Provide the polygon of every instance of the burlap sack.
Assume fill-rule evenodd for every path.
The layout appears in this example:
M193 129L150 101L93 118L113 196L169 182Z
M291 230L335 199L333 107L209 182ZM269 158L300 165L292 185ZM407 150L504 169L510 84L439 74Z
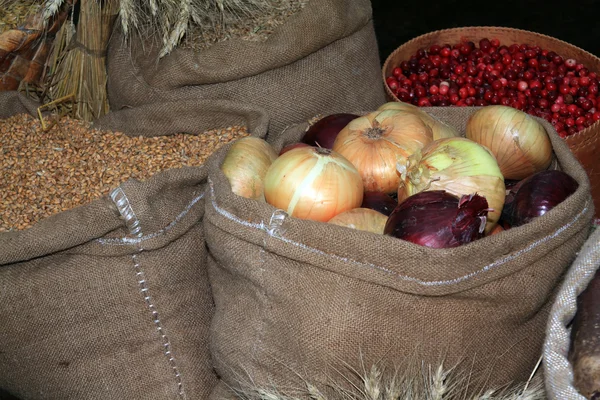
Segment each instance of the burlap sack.
M574 379L573 368L568 359L570 344L570 324L577 311L577 298L586 288L600 266L600 229L596 229L594 233L589 237L566 276L562 284L552 308L550 318L548 322L544 347L544 366L546 389L549 400L561 400L566 399L585 400L585 397L581 395L573 385Z
M503 44L508 46L515 43L522 44L537 45L544 49L556 52L565 58L573 58L587 66L592 71L600 71L600 58L574 45L549 36L525 30L505 27L474 26L470 27L454 28L435 31L419 36L403 44L390 54L383 64L382 75L383 80L392 73L393 68L402 61L407 60L420 48L428 48L434 44L457 43L464 39L476 42L483 38L497 38ZM600 123L596 123L582 131L565 138L566 143L587 172L590 180L592 193L595 204L596 218L600 218L600 163L598 155L600 151ZM385 84L386 97L394 102L399 100Z
M232 100L265 108L269 115L273 132L279 132L286 126L309 118L317 114L338 112L347 109L365 109L376 108L386 100L380 76L380 60L373 25L370 0L319 0L310 2L303 10L292 16L264 42L253 42L236 39L218 43L203 52L180 48L157 62L159 42L154 48L146 42L144 51L139 41L133 40L131 47L124 43L122 34L117 30L109 46L108 65L108 95L112 111L143 104L176 100L199 99Z
M24 399L141 399L205 399L217 381L208 350L209 325L213 309L206 268L206 250L202 225L207 168L201 166L162 171L145 182L131 180L114 189L110 194L91 203L42 220L26 230L0 234L0 388ZM173 103L170 108L178 110L177 117L166 114L155 105L110 114L96 125L106 128L118 128L123 120L137 127L136 134L155 135L182 132L196 133L211 128L245 124L255 135L265 136L267 123L264 112L225 103L211 105L196 101ZM10 100L15 112L25 112L27 107L17 107L22 97L0 93L0 111L4 100Z
M477 390L477 379L487 388L527 380L541 354L545 327L554 295L566 270L589 234L594 211L587 176L562 139L544 122L545 128L549 130L559 166L578 181L579 187L575 193L549 213L523 226L453 249L430 249L389 237L291 217L269 205L235 196L219 167L227 150L222 148L209 163L209 183L204 224L209 252L209 276L216 307L211 330L211 354L222 381L211 398L226 397L226 388L250 381L254 387L289 389L302 388L305 380L314 384L343 380L337 371L349 365L359 372L373 364L391 365L415 358L436 367L442 359L445 365L458 365L471 373L470 389ZM433 108L428 111L464 131L467 117L478 108ZM286 130L273 144L276 149L299 139L307 125L303 124Z

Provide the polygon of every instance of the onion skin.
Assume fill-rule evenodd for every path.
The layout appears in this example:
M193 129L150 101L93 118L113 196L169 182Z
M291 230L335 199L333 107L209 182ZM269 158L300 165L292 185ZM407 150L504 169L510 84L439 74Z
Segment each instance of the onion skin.
M397 165L402 177L402 183L398 189L398 201L400 202L407 197L426 190L444 190L458 197L474 193L478 193L486 199L491 209L487 216L486 234L496 225L500 217L506 194L504 180L494 156L484 147L466 138L448 138L435 141L410 157L406 165Z
M377 109L381 111L388 110L395 110L411 112L420 117L427 126L432 130L433 138L435 140L443 138L460 137L460 133L454 128L446 124L422 110L418 107L408 103L398 101L396 102L389 102L384 104Z
M569 175L561 171L553 170L539 172L520 182L508 197L501 217L508 222L512 227L520 226L529 222L533 219L543 215L559 204L576 191L578 187L578 183Z
M366 191L363 197L363 201L361 205L362 208L368 208L379 212L387 216L389 216L393 210L394 210L398 203L397 201L387 194L380 192Z
M267 203L285 211L291 216L298 218L326 222L338 214L360 206L363 198L363 190L362 180L355 166L338 153L328 149L312 147L301 147L290 150L276 159L268 170L265 179L265 196Z
M283 147L279 153L279 155L281 155L295 148L302 147L309 147L309 145L304 143L293 143Z
M268 169L272 163L277 158L277 154L270 144L262 139L250 136L239 139L233 144L228 151L220 168L228 179L232 189L233 193L243 197L261 201L265 201L264 194L264 178Z
M383 234L384 228L388 219L386 215L368 208L356 208L337 215L328 221L329 223L358 230L366 231L378 234Z
M525 112L506 106L495 105L482 108L470 116L466 126L466 137L488 148L496 158L505 179L520 180L540 171L547 169L552 160L552 146L548 135L543 126Z
M346 113L336 113L324 117L309 127L307 131L304 135L301 141L302 142L311 146L315 146L328 149L332 149L334 141L341 130L351 121L359 117L358 115Z
M333 150L339 153L355 165L362 177L365 191L379 191L385 193L394 193L397 189L400 182L400 177L395 166L399 162L405 162L410 155L433 141L431 129L415 114L401 111L389 110L385 111L375 111L351 121L338 135L334 143Z
M486 235L490 236L503 232L505 229L499 224L498 224Z
M400 203L389 217L384 229L384 234L415 243L424 246L434 248L447 248L456 247L476 240L484 236L484 228L487 221L488 203L482 196L475 194L463 196L460 199L449 193L439 190L417 193Z

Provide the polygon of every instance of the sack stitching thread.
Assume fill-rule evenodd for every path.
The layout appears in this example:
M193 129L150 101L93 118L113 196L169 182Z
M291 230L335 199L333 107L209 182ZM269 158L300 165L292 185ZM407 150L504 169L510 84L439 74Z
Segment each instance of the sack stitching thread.
M287 243L314 253L346 262L361 266L379 270L389 274L394 275L403 280L415 283L424 286L440 286L456 284L474 277L482 273L504 264L521 255L529 252L539 245L548 241L554 238L577 222L589 209L589 200L585 202L583 210L576 215L570 222L564 225L551 234L512 254L508 255L501 259L485 266L479 270L460 277L449 280L437 281L426 281L412 277L403 275L384 267L369 263L364 263L334 254L330 254L306 245L286 238L280 234L274 234L267 225L263 221L259 224L242 220L226 210L220 208L216 202L216 197L213 182L209 179L211 195L211 202L215 210L223 216L241 225L252 228L256 228L265 231L269 236Z
M205 193L203 193L192 200L184 209L180 214L176 216L174 220L170 222L163 228L156 232L145 235L137 235L137 237L108 238L110 239L102 238L97 239L98 242L104 245L115 245L119 246L137 244L157 237L165 234L176 226L191 210L194 205L204 197Z
M140 244L143 237L140 220L137 217L127 196L122 188L118 187L111 192L110 196L113 201L131 233L137 237L136 247L139 252L131 255L138 284L141 292L144 297L144 301L153 318L153 322L160 337L163 349L163 354L167 357L169 364L173 371L179 397L185 399L185 394L183 388L183 381L174 356L172 352L171 342L165 332L156 307L153 303L149 291L146 278L138 258L138 255L144 251Z

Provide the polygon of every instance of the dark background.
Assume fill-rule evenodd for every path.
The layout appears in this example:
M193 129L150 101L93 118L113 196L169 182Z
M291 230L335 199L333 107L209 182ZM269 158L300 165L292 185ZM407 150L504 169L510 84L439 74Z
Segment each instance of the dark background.
M458 1L414 0L372 0L373 14L381 61L382 64L390 53L402 44L418 36L432 31L449 28L471 26L497 26L523 29L551 36L579 47L595 55L600 57L600 0L564 0L560 2L554 1L526 0ZM0 400L16 399L0 389Z
M517 28L548 35L579 47L595 55L600 57L600 0L573 0L553 1L527 0L455 1L417 0L372 0L375 28L379 46L379 51L382 64L390 53L402 44L413 38L432 31L449 28L472 26L493 26Z

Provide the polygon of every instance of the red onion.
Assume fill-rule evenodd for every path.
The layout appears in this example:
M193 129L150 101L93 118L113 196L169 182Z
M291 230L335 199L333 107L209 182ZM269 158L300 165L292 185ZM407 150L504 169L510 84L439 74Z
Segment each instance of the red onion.
M368 208L379 212L387 216L389 216L398 204L396 200L387 194L382 192L372 191L364 191L363 201L361 207L364 208Z
M338 134L349 122L358 117L358 115L343 113L339 113L337 114L332 114L325 117L318 121L309 128L302 138L302 142L312 146L318 146L323 148L332 149L335 140Z
M502 219L509 223L513 227L522 225L530 221L535 218L543 215L559 204L577 190L578 184L572 177L562 171L552 170L538 172L519 182L516 186L512 188L506 200L502 213Z
M438 190L420 192L407 198L397 206L389 217L384 230L384 234L392 236L424 246L435 248L448 248L462 245L483 237L485 228L487 222L488 204L485 198L477 194L463 195L460 199L445 191Z

